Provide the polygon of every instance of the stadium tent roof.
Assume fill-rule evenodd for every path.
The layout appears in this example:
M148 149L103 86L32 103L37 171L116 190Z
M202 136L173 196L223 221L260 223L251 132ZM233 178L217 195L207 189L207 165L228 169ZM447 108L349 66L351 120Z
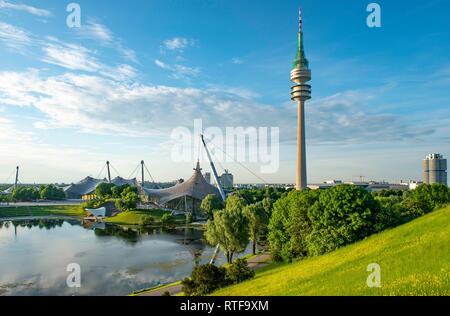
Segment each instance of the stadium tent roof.
M71 196L81 196L89 194L93 192L100 183L107 182L107 180L106 179L102 180L98 179L95 179L91 177L86 177L86 178L75 184L71 185L65 189L65 191L66 195Z
M188 196L194 198L198 200L203 200L206 196L210 194L214 194L220 196L219 190L214 186L208 183L204 178L201 172L199 161L193 175L190 179L182 183L180 183L170 188L160 190L143 188L143 190L149 197L153 197L157 198L160 204L165 204L171 201L181 197Z
M0 194L8 195L13 193L14 189L14 185L5 190L0 192Z
M97 179L90 177L86 177L86 178L77 183L64 188L66 195L70 197L78 196L79 197L93 193L98 185L102 183L108 183L107 179ZM127 185L133 186L137 186L137 182L136 178L132 179L125 179L120 177L116 177L110 182L118 186Z
M137 186L137 180L136 178L128 180L120 177L116 177L110 182L118 186L128 185L133 186Z

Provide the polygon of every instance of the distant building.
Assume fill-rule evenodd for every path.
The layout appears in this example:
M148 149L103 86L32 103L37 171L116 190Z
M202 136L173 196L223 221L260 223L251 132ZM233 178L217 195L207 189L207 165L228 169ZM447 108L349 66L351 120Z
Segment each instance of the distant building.
M204 175L204 177L207 183L210 184L211 184L211 174L210 172L206 172Z
M234 186L234 178L233 174L229 173L229 171L225 169L225 173L220 176L219 179L221 184L224 189L232 189Z
M447 160L443 158L442 154L437 154L433 153L428 155L423 161L422 165L423 175L423 182L426 184L434 184L439 183L447 185Z

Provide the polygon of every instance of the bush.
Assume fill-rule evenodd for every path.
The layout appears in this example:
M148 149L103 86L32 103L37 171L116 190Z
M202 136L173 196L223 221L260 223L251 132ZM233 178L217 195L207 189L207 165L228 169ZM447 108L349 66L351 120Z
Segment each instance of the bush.
M228 284L235 284L240 283L246 280L253 278L255 274L255 272L248 267L247 260L243 259L237 259L237 260L226 268L226 279Z
M319 199L308 212L308 216L312 224L313 230L310 236L308 236L308 247L310 254L317 255L323 254L360 240L370 235L375 232L375 226L376 214L380 212L380 206L370 193L363 189L352 185L339 185L321 193Z
M140 223L142 226L146 226L151 225L155 222L155 219L151 216L143 216Z
M188 296L200 296L209 294L222 287L228 285L226 278L226 269L222 267L218 267L214 265L208 264L206 265L200 265L195 267L192 273L191 278L187 278L182 281L182 289L184 293Z
M172 214L168 213L165 213L161 218L161 222L165 224L172 223L175 219L175 218Z

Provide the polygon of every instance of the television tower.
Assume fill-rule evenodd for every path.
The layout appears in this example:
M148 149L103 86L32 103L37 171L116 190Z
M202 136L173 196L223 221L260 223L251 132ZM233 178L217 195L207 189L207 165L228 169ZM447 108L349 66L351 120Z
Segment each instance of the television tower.
M305 84L311 80L311 71L309 68L309 63L305 56L303 40L303 29L302 12L299 8L299 22L298 41L297 52L292 71L291 72L291 81L295 83L291 90L291 99L297 103L298 111L297 152L296 181L296 189L300 191L307 188L306 146L305 139L305 102L311 98L311 85Z

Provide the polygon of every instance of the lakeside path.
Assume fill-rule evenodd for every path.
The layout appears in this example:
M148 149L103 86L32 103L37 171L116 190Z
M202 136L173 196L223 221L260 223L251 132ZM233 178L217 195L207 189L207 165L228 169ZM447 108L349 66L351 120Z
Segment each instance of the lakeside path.
M181 282L177 282L172 284L167 285L163 285L152 290L145 291L141 293L136 294L132 294L132 296L163 296L167 291L172 296L176 296L182 293L182 287ZM265 266L271 263L271 255L268 253L262 253L264 254L257 255L249 259L248 260L248 265L251 270L256 270Z

